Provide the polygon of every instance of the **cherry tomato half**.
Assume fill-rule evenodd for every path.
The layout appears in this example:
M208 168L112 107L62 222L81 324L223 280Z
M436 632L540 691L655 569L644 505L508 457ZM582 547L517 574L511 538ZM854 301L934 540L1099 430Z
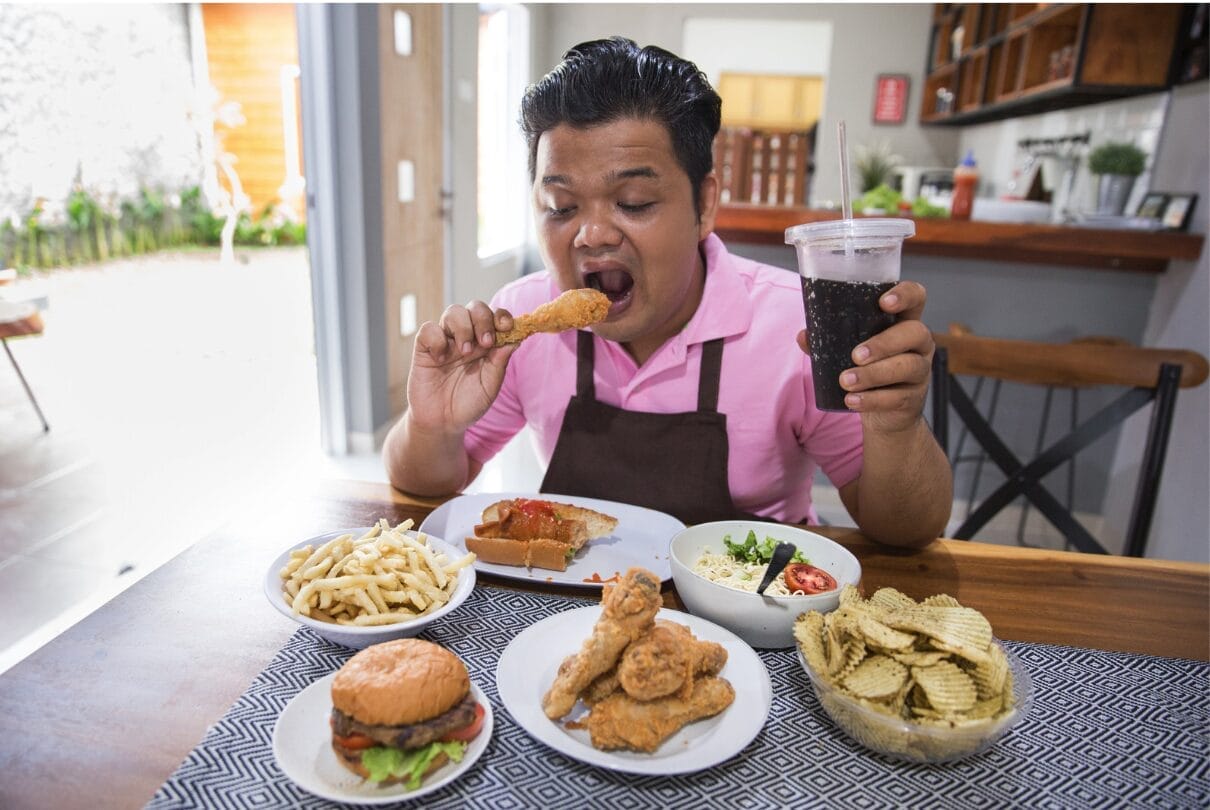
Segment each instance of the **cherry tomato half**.
M808 595L822 593L836 589L837 585L836 581L831 575L819 568L803 563L791 563L784 568L783 576L787 589L792 593L799 592Z
M464 742L468 742L476 737L482 729L485 717L485 710L481 704L476 703L475 708L475 715L473 720L468 726L449 733L443 737L443 741Z

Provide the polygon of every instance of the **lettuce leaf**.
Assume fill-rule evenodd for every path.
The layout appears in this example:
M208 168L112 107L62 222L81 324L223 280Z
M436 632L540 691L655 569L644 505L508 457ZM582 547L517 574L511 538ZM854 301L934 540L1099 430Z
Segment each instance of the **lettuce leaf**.
M401 779L409 790L415 790L420 786L423 775L434 758L444 752L452 762L460 762L466 749L466 742L434 742L422 748L406 751L397 748L381 746L372 747L362 752L362 763L369 772L369 781L380 782L391 777Z
M744 542L740 543L731 542L731 535L725 535L723 539L724 545L728 553L737 560L753 563L766 563L770 562L778 541L767 535L762 543L758 543L756 534L754 530L750 530ZM800 550L796 550L791 560L797 562L809 562Z

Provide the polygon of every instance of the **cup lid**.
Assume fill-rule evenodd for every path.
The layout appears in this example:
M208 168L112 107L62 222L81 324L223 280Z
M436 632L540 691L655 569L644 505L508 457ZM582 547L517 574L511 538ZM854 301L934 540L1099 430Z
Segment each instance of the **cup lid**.
M802 224L788 228L785 232L785 244L794 244L800 242L854 238L907 238L915 235L915 222L907 218L861 218L857 219L829 220Z

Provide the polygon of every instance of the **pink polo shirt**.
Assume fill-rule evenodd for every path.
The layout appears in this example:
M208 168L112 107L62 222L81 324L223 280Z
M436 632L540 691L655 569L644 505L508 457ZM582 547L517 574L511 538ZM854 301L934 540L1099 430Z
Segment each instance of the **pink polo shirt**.
M780 521L817 522L809 491L817 464L837 488L857 478L862 467L862 435L859 415L818 411L814 405L810 358L798 348L794 336L805 325L800 280L796 273L731 255L713 233L704 242L707 276L701 305L685 328L656 351L641 368L619 344L594 337L596 397L601 401L631 411L674 413L696 410L702 343L724 337L718 410L726 414L729 449L728 481L736 508ZM510 359L501 392L491 408L465 435L467 454L481 463L493 457L526 423L532 427L541 459L549 464L570 396L575 394L576 340L574 331L527 338ZM531 311L560 292L547 271L525 276L503 287L490 304L517 314Z

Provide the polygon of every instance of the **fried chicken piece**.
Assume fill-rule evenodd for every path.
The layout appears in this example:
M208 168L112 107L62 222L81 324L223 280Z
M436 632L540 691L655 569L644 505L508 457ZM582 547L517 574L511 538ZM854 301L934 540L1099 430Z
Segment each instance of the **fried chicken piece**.
M601 701L621 688L617 667L602 674L593 680L580 694L580 698L586 705L591 706Z
M689 723L718 714L733 703L735 690L727 680L711 676L696 681L688 698L670 696L648 701L639 701L622 692L617 692L593 706L587 718L568 727L587 728L590 733L592 746L600 750L628 749L648 753L656 751L662 743Z
M495 342L497 346L518 343L536 332L559 332L571 329L579 329L602 321L607 317L610 306L609 297L596 289L580 288L564 292L553 300L537 307L532 313L515 316L513 330L496 333Z
M685 698L690 695L696 676L717 674L727 661L727 650L718 643L698 640L687 627L675 622L659 620L647 634L627 647L617 668L618 680L628 695L638 700L650 700L679 692L680 697Z
M562 718L573 708L581 692L596 678L614 668L624 649L650 629L662 602L659 577L645 569L633 566L616 585L605 587L603 594L603 610L590 635L573 658L564 661L554 682L542 699L545 714L552 719Z

